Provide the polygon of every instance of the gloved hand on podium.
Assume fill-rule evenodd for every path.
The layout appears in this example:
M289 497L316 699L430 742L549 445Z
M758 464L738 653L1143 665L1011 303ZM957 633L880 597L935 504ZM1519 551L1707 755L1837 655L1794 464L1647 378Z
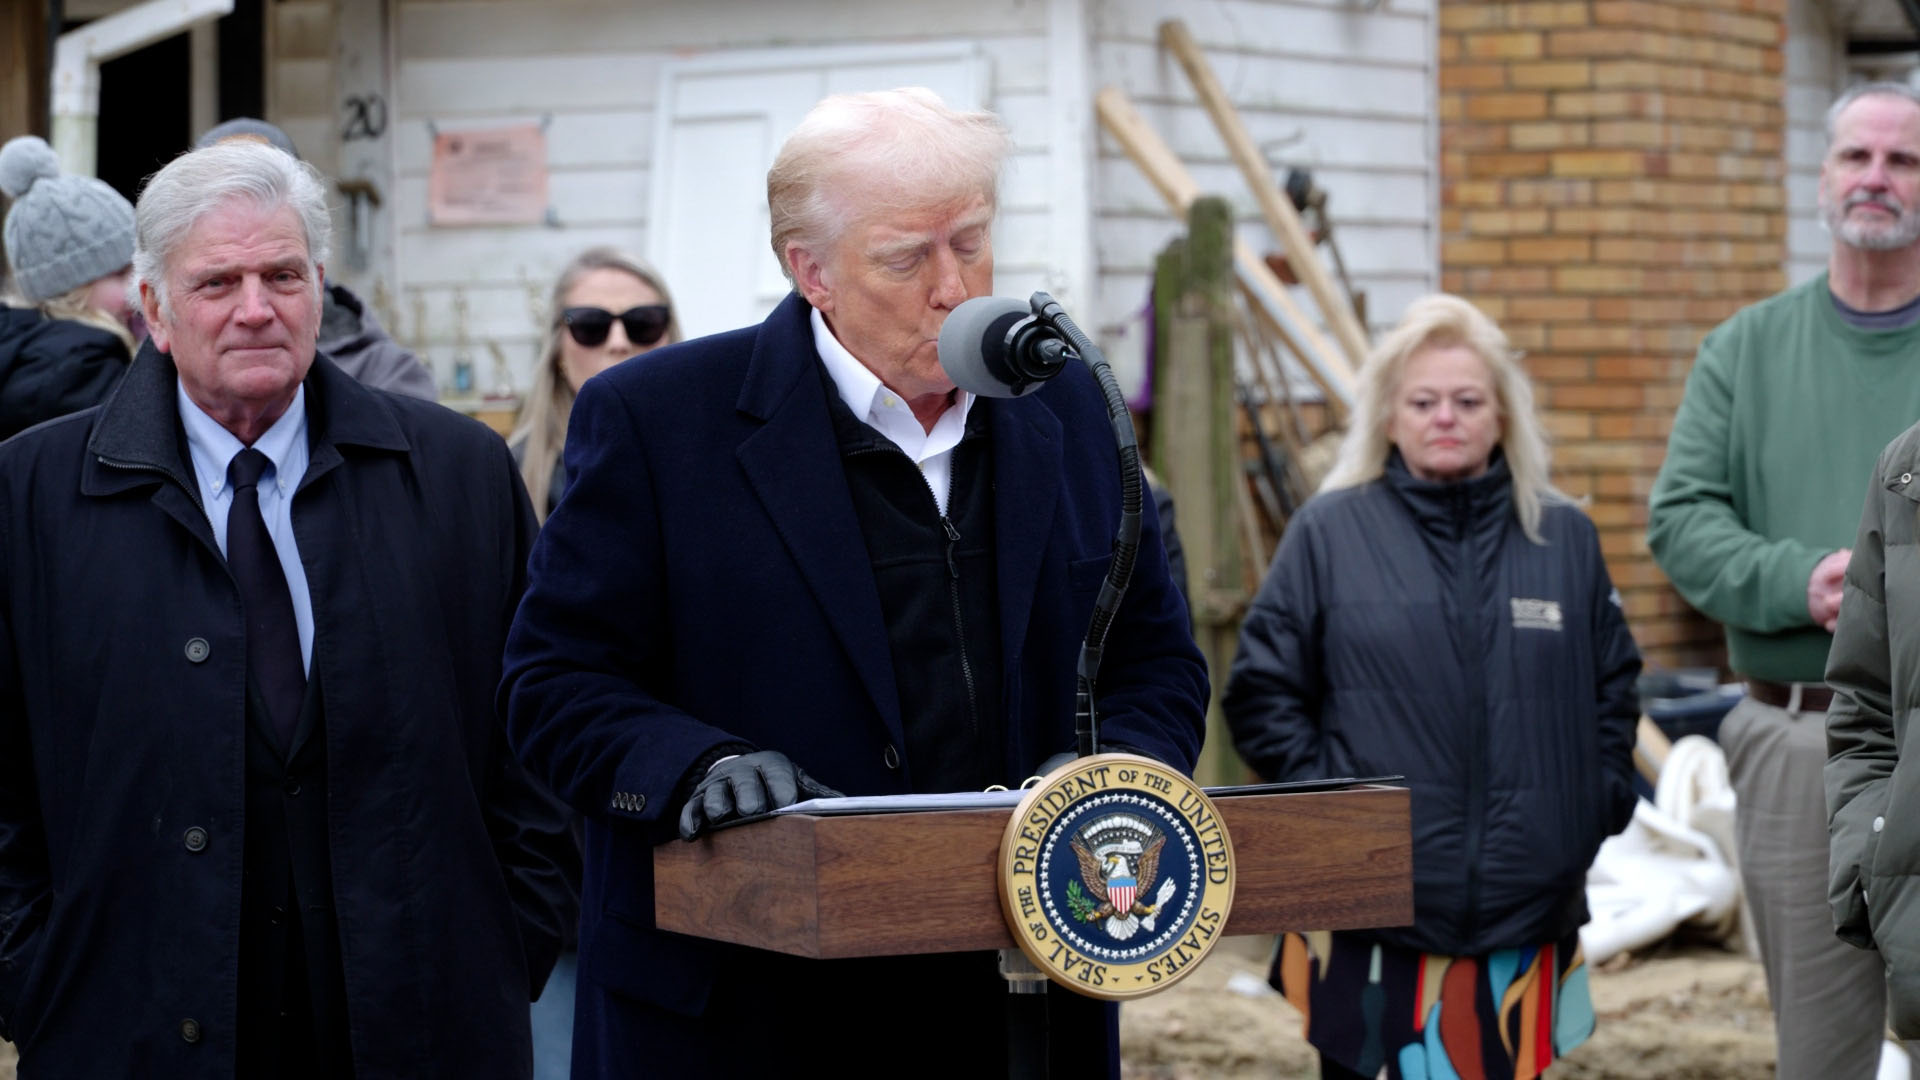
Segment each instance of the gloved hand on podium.
M689 841L712 827L739 818L762 814L806 799L836 797L843 794L815 780L782 753L764 749L727 758L713 765L692 791L682 809L679 820L679 836Z

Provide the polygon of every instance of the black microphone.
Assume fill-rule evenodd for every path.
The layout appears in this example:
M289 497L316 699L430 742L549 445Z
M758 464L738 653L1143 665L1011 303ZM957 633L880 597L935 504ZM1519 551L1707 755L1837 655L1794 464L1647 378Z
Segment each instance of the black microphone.
M938 338L938 354L943 369L958 387L985 397L1010 398L1024 396L1058 373L1078 355L1056 328L1038 318L1028 303L1000 297L986 296L965 300L948 315Z

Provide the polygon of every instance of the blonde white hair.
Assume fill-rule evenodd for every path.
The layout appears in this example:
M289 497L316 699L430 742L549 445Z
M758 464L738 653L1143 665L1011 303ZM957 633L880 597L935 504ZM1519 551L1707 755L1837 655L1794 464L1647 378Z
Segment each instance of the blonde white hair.
M1531 384L1506 336L1492 320L1468 302L1454 295L1434 294L1411 303L1399 323L1374 346L1359 375L1353 412L1336 460L1320 489L1324 491L1359 486L1382 476L1392 447L1388 429L1408 361L1427 349L1465 346L1484 361L1492 377L1501 432L1500 442L1511 478L1513 507L1525 534L1534 543L1544 543L1539 527L1544 505L1575 501L1551 484L1549 443L1535 407Z
M660 345L681 341L682 335L670 294L658 272L643 260L608 246L595 246L580 253L563 268L552 290L545 344L509 441L516 446L525 445L521 453L521 473L538 521L545 522L554 466L563 449L576 392L563 371L563 339L568 333L563 317L567 298L581 278L591 271L605 269L626 272L652 289L669 309L669 321Z
M1005 127L991 112L954 110L929 89L910 87L886 91L828 96L813 107L786 140L767 176L772 246L784 273L792 279L786 248L794 243L823 257L857 216L938 205L976 194L984 198L990 211L996 206L998 176L1012 145Z

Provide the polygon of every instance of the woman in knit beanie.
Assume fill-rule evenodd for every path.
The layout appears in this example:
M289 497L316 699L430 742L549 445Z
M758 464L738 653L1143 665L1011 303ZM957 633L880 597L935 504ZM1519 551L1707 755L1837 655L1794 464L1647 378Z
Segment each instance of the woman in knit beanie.
M12 201L4 223L4 247L10 269L8 293L0 307L0 439L43 421L90 407L104 399L130 364L133 349L136 306L126 290L134 243L134 212L128 201L100 180L62 173L54 150L36 136L21 136L0 147L0 192Z

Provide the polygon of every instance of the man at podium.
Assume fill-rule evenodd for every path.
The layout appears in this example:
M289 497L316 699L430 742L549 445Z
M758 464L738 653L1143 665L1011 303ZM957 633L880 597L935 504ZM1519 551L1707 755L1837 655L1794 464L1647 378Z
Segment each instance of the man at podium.
M762 324L657 350L587 381L580 392L564 457L573 482L536 541L527 593L510 635L502 695L521 757L586 817L586 864L575 1046L576 1075L620 1077L909 1072L1004 1075L1004 988L991 953L814 962L655 930L651 847L824 790L868 794L972 790L1019 781L1074 745L1075 664L1121 513L1117 455L1103 400L1086 370L1072 370L1026 398L976 400L946 378L935 345L949 311L992 287L992 221L1008 136L990 113L953 111L927 90L828 97L786 141L768 177L773 247L795 289ZM1136 574L1108 638L1098 697L1102 740L1190 770L1201 742L1207 681L1148 506ZM1109 1005L1051 993L1052 1076L1117 1076L1115 1013Z

